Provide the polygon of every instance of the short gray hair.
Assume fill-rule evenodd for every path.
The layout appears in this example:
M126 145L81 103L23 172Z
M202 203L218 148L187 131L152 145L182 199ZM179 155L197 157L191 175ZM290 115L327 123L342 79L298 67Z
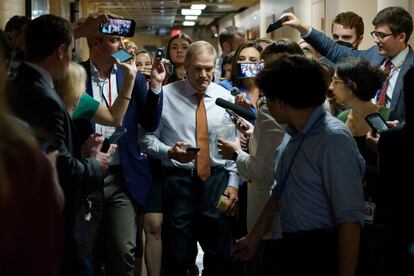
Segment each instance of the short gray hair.
M193 55L198 54L204 50L206 50L210 52L214 57L214 61L215 61L217 57L217 53L215 49L209 42L205 41L199 41L192 43L187 51L185 58L185 64L186 64L191 60Z

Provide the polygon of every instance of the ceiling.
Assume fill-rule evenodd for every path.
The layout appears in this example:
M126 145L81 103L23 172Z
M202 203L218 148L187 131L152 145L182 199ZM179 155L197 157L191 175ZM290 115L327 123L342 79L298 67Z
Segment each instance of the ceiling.
M207 6L198 18L196 22L196 26L208 26L217 20L231 13L239 12L255 4L259 0L212 0L206 1L176 0L89 0L90 10L110 12L136 21L136 34L149 34L164 35L170 33L171 28L176 27L181 27L185 17L181 15L181 8L190 8L191 4L206 4Z

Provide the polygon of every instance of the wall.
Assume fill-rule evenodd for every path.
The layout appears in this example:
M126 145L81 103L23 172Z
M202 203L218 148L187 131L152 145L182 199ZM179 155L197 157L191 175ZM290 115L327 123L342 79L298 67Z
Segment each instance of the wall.
M244 29L246 32L247 39L252 39L260 37L260 3L257 3L257 4L253 6L234 16L234 21L235 25L239 27Z
M332 35L331 30L331 24L334 18L338 13L346 11L352 11L356 13L362 17L364 22L364 37L359 49L367 49L375 44L369 33L374 29L371 22L377 13L377 0L363 0L365 1L357 0L339 0L337 1L326 1L327 15L326 29L326 33L330 36Z
M25 15L25 0L0 0L0 26L3 30L6 23L12 16L17 15Z

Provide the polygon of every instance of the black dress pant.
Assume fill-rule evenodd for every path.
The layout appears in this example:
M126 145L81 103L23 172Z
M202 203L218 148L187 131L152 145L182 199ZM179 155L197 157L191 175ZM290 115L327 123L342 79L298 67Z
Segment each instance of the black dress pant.
M234 241L232 237L231 218L223 215L216 207L217 202L227 186L228 174L223 168L212 168L212 175L204 182L188 170L180 169L167 169L166 178L163 188L163 200L164 220L163 224L164 268L165 275L185 275L188 268L193 261L197 240L204 251L204 266L203 275L232 275L231 251L234 245Z

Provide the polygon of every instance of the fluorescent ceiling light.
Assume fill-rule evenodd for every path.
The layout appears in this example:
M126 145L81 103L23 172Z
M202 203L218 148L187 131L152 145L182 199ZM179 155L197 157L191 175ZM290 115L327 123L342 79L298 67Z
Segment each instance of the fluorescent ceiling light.
M191 9L196 10L202 10L206 8L206 5L204 4L192 4L191 7Z
M201 14L203 12L200 10L196 10L186 9L182 9L181 12L182 15L197 15L197 16Z
M195 24L195 22L193 21L184 21L183 24L183 26L194 26Z
M197 20L198 16L188 15L189 16L185 16L185 19L186 21L191 20Z

